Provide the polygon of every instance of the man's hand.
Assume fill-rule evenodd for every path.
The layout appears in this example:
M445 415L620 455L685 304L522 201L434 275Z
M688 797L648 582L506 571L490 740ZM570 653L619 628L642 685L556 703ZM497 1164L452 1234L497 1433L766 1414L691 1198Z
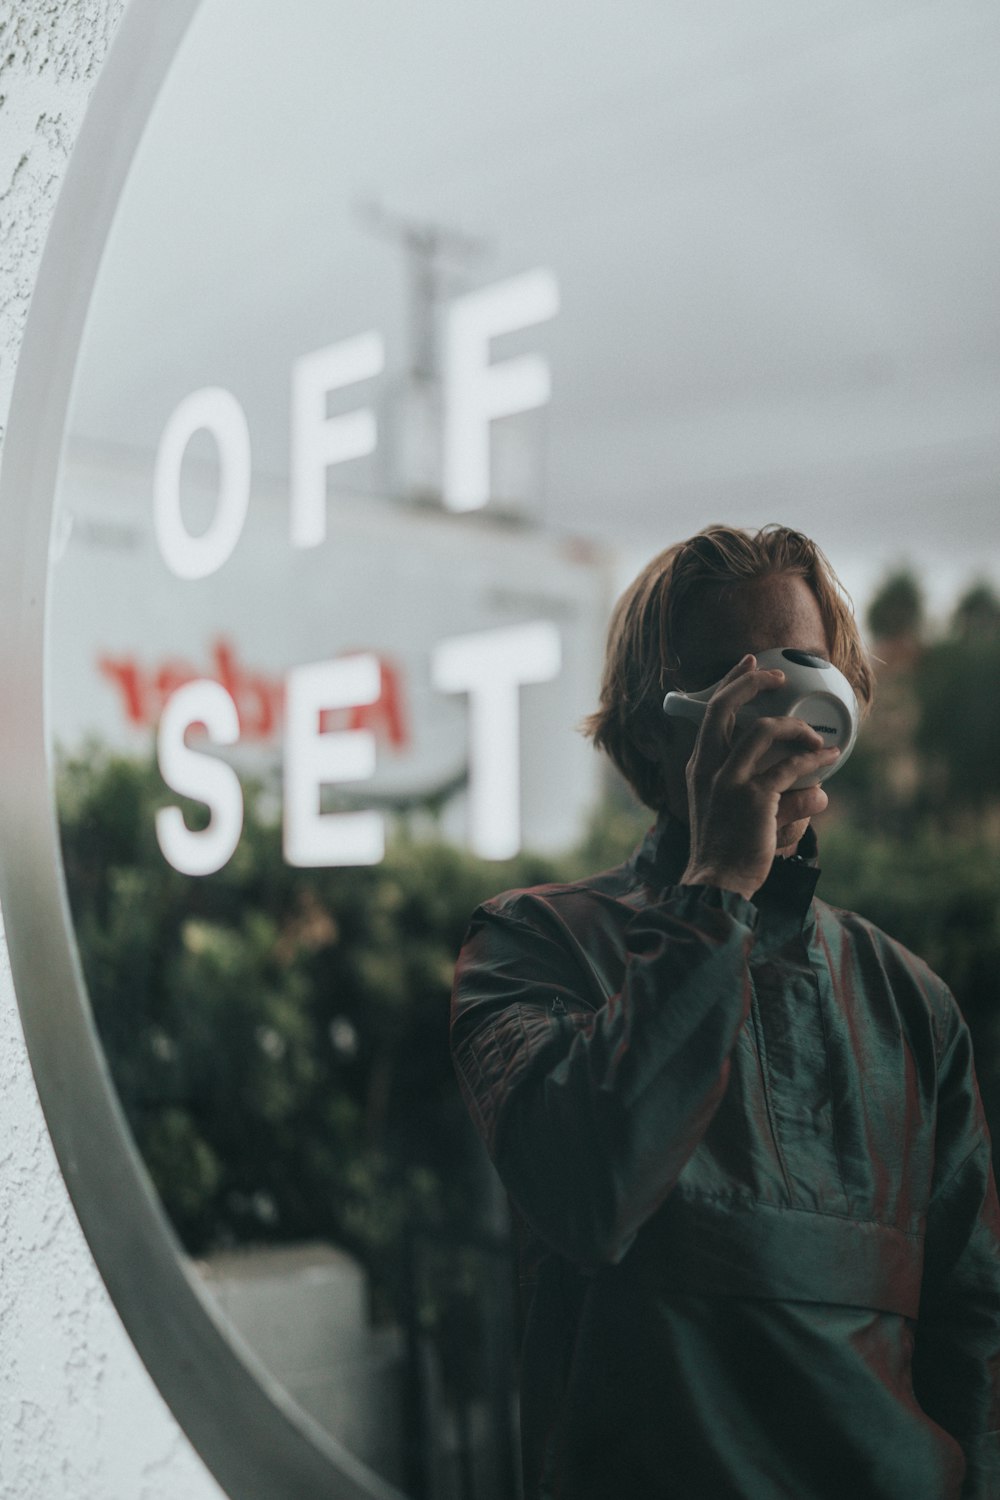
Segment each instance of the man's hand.
M761 717L745 732L736 731L735 714L761 692L778 688L785 677L780 670L757 671L755 657L747 655L723 680L709 702L686 772L691 837L689 862L681 880L684 884L710 884L737 891L749 899L766 880L778 847L778 831L822 811L829 800L820 786L789 790L798 779L833 762L841 752L835 747L825 748L822 737L800 718ZM785 743L789 753L775 764L770 751Z

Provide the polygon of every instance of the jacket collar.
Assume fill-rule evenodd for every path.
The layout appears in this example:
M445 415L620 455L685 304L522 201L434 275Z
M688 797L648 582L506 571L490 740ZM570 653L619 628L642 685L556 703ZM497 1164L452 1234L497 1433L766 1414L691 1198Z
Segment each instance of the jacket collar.
M767 926L800 928L807 918L820 873L816 834L810 825L793 855L786 858L777 857L764 884L752 898ZM689 852L689 831L686 825L669 814L663 814L649 831L632 858L637 872L646 882L660 887L677 884L687 863Z

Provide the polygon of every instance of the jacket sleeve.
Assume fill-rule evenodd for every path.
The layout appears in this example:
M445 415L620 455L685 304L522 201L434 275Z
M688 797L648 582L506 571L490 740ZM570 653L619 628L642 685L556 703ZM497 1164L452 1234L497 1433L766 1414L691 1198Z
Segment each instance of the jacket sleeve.
M621 1260L642 1224L668 1195L725 1093L731 1052L750 1005L748 962L757 910L736 893L709 887L669 887L659 904L634 915L626 929L624 974L613 994L590 948L600 942L600 915L591 937L571 931L546 904L527 894L479 908L457 965L452 1014L452 1052L466 1102L508 1191L525 1218L554 1250L585 1267Z
M975 1077L969 1031L949 995L951 1017L939 1070L934 1186L927 1217L923 1282L914 1353L914 1387L922 1408L960 1443L968 1460L962 1500L1000 1500L1000 1214L991 1162L991 1144Z

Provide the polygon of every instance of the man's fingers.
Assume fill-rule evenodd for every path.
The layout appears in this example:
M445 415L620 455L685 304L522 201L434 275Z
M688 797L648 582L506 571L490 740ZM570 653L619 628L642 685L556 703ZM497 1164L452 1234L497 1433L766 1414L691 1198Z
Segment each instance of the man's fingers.
M757 784L768 790L784 793L790 790L796 781L805 775L820 771L824 767L833 763L840 755L839 747L823 747L817 750L812 750L790 755L756 776Z
M786 716L774 717L766 716L759 719L735 744L729 758L729 768L737 779L748 779L758 776L762 768L760 763L775 745L799 743L802 753L812 754L824 748L823 737L802 720ZM790 756L796 752L790 750Z
M739 709L754 699L760 692L777 688L784 679L784 673L779 669L760 671L756 669L756 657L747 654L724 678L709 701L699 734L700 757L707 766L717 767L727 758L732 744L735 716Z
M709 702L705 717L723 721L762 692L779 687L784 678L784 673L779 669L756 669L756 657L745 656L722 680Z
M827 808L829 800L828 795L820 785L816 784L796 791L786 791L780 795L777 813L777 822L779 827L793 824L818 815Z

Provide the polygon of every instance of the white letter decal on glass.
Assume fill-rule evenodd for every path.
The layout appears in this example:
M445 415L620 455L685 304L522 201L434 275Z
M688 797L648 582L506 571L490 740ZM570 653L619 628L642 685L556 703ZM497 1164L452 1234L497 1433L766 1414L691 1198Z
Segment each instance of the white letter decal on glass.
M529 354L489 364L489 342L498 335L546 321L558 312L559 296L556 280L548 270L538 269L464 296L452 303L447 312L444 358L444 463L443 496L446 507L456 512L484 507L490 498L490 423L498 418L542 406L550 399L551 383L548 362L539 354Z
M240 737L237 707L229 693L216 681L200 680L185 684L172 694L163 711L158 729L157 752L160 774L173 791L208 804L211 815L208 827L200 832L188 829L180 809L173 806L157 810L155 821L158 842L167 861L182 874L199 876L213 873L227 863L238 845L243 825L243 801L241 785L235 770L223 761L187 746L184 734L193 724L204 724L213 743L234 744Z
M168 420L159 443L154 470L153 505L154 530L160 551L169 568L181 579L203 578L220 569L231 555L242 532L250 499L251 467L250 435L246 417L237 398L222 387L201 388L181 401ZM187 530L181 513L180 480L183 458L192 436L203 428L212 434L218 449L220 472L219 492L214 518L205 533L195 536Z
M380 334L371 331L297 358L292 369L290 480L290 533L292 546L303 548L321 544L326 535L326 471L330 466L372 453L377 445L377 425L374 413L369 407L334 416L327 415L328 392L374 377L384 368L384 347Z
M561 666L561 649L558 629L547 621L468 635L444 641L433 651L432 678L435 688L448 693L466 692L469 696L470 842L475 853L492 860L514 856L520 847L519 686L554 679Z
M284 761L284 854L289 864L299 867L367 865L378 863L384 856L384 820L378 812L322 813L319 806L322 787L334 783L367 779L374 774L376 761L375 737L369 730L320 731L320 716L323 711L376 703L381 692L381 670L377 656L367 653L336 660L296 667L289 672L286 685L286 715Z

